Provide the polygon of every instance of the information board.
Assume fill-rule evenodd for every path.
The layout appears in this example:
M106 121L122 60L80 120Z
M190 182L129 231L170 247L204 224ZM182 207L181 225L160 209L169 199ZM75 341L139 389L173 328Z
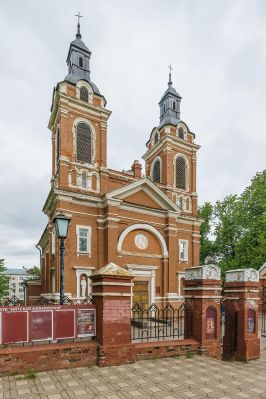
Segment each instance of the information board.
M76 321L77 337L95 336L96 334L96 313L95 309L77 309L76 314Z

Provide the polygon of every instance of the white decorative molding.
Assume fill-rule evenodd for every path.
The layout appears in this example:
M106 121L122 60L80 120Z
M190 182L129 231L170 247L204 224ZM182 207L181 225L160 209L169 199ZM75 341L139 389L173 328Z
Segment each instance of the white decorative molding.
M257 270L250 268L246 268L248 269L239 269L226 272L225 277L225 281L228 282L259 282L259 273Z
M163 237L159 231L151 225L139 223L140 224L134 224L124 229L120 236L118 241L117 248L118 253L120 253L122 249L123 242L125 238L131 231L138 230L145 230L150 232L157 237L160 243L162 251L164 257L168 257L168 251L166 243Z
M195 280L199 279L212 280L220 280L221 278L221 270L218 266L210 264L208 265L204 265L190 268L185 270L185 279L188 280Z
M148 246L149 242L147 237L143 234L137 234L135 237L134 242L137 248L143 250L145 250Z

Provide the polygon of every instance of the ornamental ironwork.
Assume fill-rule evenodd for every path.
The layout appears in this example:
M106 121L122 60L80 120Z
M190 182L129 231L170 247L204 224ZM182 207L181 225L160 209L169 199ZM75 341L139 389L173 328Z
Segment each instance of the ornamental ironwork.
M175 309L172 305L168 304L164 307L160 309L155 303L151 304L148 308L135 302L131 310L131 341L138 341L161 340L173 338L174 339L190 338L192 334L192 312L183 303L179 308Z

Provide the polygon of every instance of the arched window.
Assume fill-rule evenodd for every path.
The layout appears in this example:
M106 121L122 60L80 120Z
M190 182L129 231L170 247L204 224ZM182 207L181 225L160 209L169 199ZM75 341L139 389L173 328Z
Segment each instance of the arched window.
M177 109L176 108L176 104L174 100L173 105L173 110Z
M84 171L82 174L82 177L81 182L82 188L87 188L87 175Z
M176 159L176 166L175 164L176 171L175 169L176 175L175 173L176 181L176 188L182 189L185 190L186 188L186 163L185 159L181 156L178 156Z
M88 102L88 89L84 86L83 85L80 89L80 100L87 102Z
M181 126L178 130L178 134L179 138L184 139L184 131L182 127Z
M81 57L79 57L79 67L83 68L83 58Z
M154 143L156 144L157 143L159 139L158 132L156 132L154 136Z
M92 163L92 136L91 131L88 125L82 122L78 124L77 129L77 161L83 162L86 163Z
M160 174L161 163L159 159L157 159L154 164L153 167L153 181L156 182L160 182L160 178L161 176L160 177L161 172Z

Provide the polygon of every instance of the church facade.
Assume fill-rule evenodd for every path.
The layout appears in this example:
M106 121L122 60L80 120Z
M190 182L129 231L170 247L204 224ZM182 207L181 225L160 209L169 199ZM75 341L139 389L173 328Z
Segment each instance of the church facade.
M112 262L130 271L134 276L134 285L132 289L132 301L147 306L155 302L159 307L168 302L173 303L182 301L182 283L185 268L199 265L200 223L197 216L196 169L196 154L199 147L195 142L195 135L180 118L180 109L181 97L173 87L170 70L168 86L159 103L160 113L159 125L153 128L148 138L143 158L145 162L145 174L139 161L134 161L130 170L125 172L110 169L107 164L107 125L111 112L107 107L106 99L90 78L90 61L91 53L82 40L79 23L75 40L71 42L67 58L68 74L63 81L59 82L54 90L49 125L52 135L52 168L51 189L42 211L48 216L48 223L38 243L41 250L41 267L42 279L39 286L40 294L50 298L58 298L60 287L60 272L59 243L55 236L53 221L55 215L62 213L71 218L68 235L65 241L65 294L79 301L91 293L90 275L96 270L107 264ZM33 300L34 295L29 285L29 293Z

